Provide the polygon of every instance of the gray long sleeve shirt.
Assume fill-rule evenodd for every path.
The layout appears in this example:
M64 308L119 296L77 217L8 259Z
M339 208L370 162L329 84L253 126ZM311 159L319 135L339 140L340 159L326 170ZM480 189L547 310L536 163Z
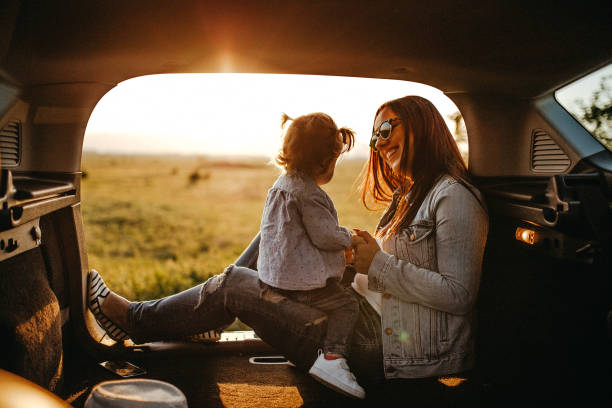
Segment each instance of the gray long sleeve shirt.
M328 278L341 278L345 267L344 249L350 246L352 233L346 228L338 225L338 216L331 199L310 177L297 174L280 176L268 193L261 223L261 235L260 250L257 265L260 280L273 287L289 290L309 290L324 287Z

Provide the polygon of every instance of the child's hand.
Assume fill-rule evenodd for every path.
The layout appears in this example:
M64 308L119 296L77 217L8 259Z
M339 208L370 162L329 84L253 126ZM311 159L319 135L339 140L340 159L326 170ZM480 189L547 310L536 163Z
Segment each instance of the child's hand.
M352 265L354 260L354 248L351 246L344 250L345 260L346 265Z
M365 240L361 237L357 235L352 235L351 244L348 248L345 249L345 260L347 265L352 265L354 261L354 248L359 244L365 243Z

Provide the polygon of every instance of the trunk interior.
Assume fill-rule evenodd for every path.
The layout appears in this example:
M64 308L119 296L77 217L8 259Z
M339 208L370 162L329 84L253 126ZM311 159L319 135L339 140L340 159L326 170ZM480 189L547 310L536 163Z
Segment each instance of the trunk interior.
M567 403L570 398L588 407L606 396L612 375L612 153L557 102L554 91L610 63L612 54L609 10L584 6L569 8L537 2L518 4L492 2L471 8L454 1L429 2L397 1L385 7L369 1L339 2L210 2L187 0L165 2L4 1L0 6L0 340L0 406L12 388L2 375L12 372L76 408L82 406L95 384L120 377L101 367L100 362L126 360L147 370L141 378L161 379L181 388L191 407L304 406L311 407L403 405L422 406L501 406ZM478 298L477 365L467 382L456 376L435 381L392 381L370 385L366 401L350 400L319 385L307 373L287 364L252 364L250 358L277 356L281 353L257 338L213 343L175 342L118 345L104 336L86 305L86 282L89 265L81 207L83 139L90 115L100 99L121 82L144 75L229 72L243 72L346 76L414 81L436 87L452 100L463 116L469 137L469 171L488 206L490 225ZM551 166L539 163L551 148L555 151ZM9 407L23 406L23 394Z

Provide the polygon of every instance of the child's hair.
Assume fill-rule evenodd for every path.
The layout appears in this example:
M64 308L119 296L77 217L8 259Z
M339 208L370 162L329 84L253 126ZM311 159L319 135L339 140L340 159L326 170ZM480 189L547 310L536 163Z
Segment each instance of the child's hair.
M355 136L352 130L344 127L338 128L332 118L324 113L313 113L301 116L294 119L283 113L281 125L283 129L288 121L292 121L284 135L282 148L275 159L276 164L283 168L287 173L302 172L312 177L316 177L325 172L332 161L338 158L341 154L349 151L354 145Z

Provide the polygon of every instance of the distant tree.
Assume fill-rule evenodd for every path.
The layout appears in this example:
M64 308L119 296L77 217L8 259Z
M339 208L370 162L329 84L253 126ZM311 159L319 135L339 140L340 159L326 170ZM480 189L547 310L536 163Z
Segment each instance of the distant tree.
M468 157L468 152L467 148L468 144L467 133L466 127L462 115L459 111L457 111L447 116L454 124L454 128L453 133L461 154L465 162L467 163Z
M467 133L462 115L459 111L457 111L447 116L449 119L454 122L455 127L454 132L456 142L462 142L467 141Z
M581 99L574 101L581 111L580 117L578 118L585 127L603 144L612 152L612 75L608 75L602 77L598 88L594 91L588 104Z
M188 176L188 181L190 185L194 185L198 183L200 181L204 181L209 179L211 175L210 172L201 172L201 168L196 168L195 170L191 172Z

